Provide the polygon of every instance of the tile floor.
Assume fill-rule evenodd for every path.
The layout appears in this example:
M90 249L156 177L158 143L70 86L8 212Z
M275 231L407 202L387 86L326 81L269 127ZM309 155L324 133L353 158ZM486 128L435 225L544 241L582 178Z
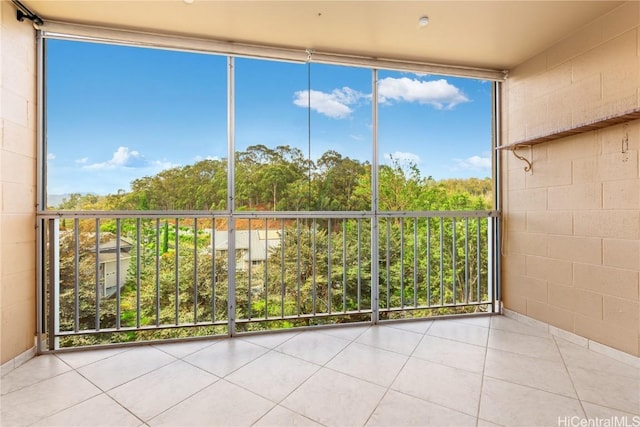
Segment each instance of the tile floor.
M582 420L622 420L630 425L640 425L640 370L509 318L498 316L490 317L413 322L282 333L228 339L89 351L36 357L1 378L1 426L199 426L214 425L279 426L283 425L370 426L573 426Z

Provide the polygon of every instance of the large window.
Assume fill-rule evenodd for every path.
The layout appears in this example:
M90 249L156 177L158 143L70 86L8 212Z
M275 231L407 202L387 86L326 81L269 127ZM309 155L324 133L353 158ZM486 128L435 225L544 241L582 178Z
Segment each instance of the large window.
M379 122L379 209L385 211L403 211L492 209L491 153L492 136L491 132L492 84L485 81L429 75L385 71L381 71L378 78Z
M59 40L46 40L46 105L47 207L77 210L218 210L226 208L227 194L227 70L226 57L163 50Z
M384 211L487 209L491 207L491 108L492 84L485 81L383 70L377 73L377 100L372 99L373 70L365 68L244 58L233 58L233 84L230 92L228 58L221 56L53 39L46 43L46 203L49 209L102 210L273 211L371 211L373 152L378 153L377 209ZM228 118L232 113L235 175L228 178ZM233 178L235 194L228 194L228 180ZM373 102L377 102L378 117L372 117ZM374 150L374 135L379 143Z
M320 324L482 311L493 309L491 235L493 225L491 165L492 82L313 62L291 62L53 39L46 39L44 149L46 168L42 187L49 212L42 212L43 294L49 296L42 312L50 317L49 347L80 345L117 341L190 336Z
M369 183L371 152L371 71L359 68L312 64L297 64L240 58L235 61L235 75L236 173L235 178L236 210L280 210L288 211L369 210L371 201Z

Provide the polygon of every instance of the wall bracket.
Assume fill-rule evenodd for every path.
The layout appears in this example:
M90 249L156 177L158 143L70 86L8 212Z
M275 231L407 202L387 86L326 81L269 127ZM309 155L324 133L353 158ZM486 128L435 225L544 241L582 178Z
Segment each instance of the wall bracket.
M532 171L532 160L528 160L528 159L523 156L519 155L516 151L522 145L516 145L518 146L513 146L510 150L515 157L520 160L526 163L526 166L525 166L523 171L528 172ZM529 150L529 155L532 159L532 146L528 144Z

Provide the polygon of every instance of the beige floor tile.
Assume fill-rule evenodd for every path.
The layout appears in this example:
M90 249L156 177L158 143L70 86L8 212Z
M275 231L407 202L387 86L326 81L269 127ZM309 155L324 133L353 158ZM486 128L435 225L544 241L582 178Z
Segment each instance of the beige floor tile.
M322 365L327 362L349 344L349 341L324 334L317 331L306 331L280 345L275 350L310 362Z
M526 355L535 355L536 357L558 362L562 361L560 354L555 342L551 336L543 337L527 335L495 329L490 329L489 336L488 347L500 350Z
M568 373L562 361L552 361L494 349L488 349L484 375L522 385L528 386L550 392L576 399L577 396Z
M485 420L479 418L477 423L477 427L506 427L499 424L493 423L489 421Z
M456 411L404 394L390 390L382 400L367 423L367 426L449 426L453 427L476 426L476 418L472 416Z
M104 391L108 390L177 360L175 358L151 346L144 346L135 348L129 350L84 366L78 370L78 372Z
M318 329L317 331L334 337L352 341L356 339L369 329L372 325L367 324L365 325L350 325L348 326L342 325L334 327Z
M197 351L201 350L214 344L218 341L216 340L194 340L196 341L191 341L171 343L165 343L157 344L153 346L155 348L171 355L176 358L181 359Z
M481 346L486 346L487 344L488 329L485 327L476 326L465 324L447 319L434 322L434 323L427 333L426 335L449 339L469 344Z
M419 344L415 350L412 356L433 362L478 373L482 373L484 367L484 363L486 348L457 341L426 335Z
M2 395L12 392L25 387L53 377L60 374L72 370L69 366L53 355L44 355L35 357L2 377L0 384Z
M264 333L253 335L240 335L236 337L244 341L270 349L273 349L278 346L299 334L301 332L279 332L277 333Z
M376 347L385 350L391 351L405 355L410 355L414 350L422 338L422 334L420 334L386 326L373 326L358 338L356 342Z
M385 326L391 327L407 331L423 334L425 334L432 325L434 321L424 320L414 320L416 321L396 322L391 322L382 324Z
M100 426L109 427L136 427L142 424L142 421L134 416L120 405L104 394L101 394L92 398L44 419L33 425L35 426L50 427L69 427L73 426L82 427L96 427Z
M385 388L324 368L322 368L280 404L291 410L322 424L330 426L359 426L364 424L373 411L385 392Z
M107 392L108 394L142 420L148 420L206 387L217 381L218 377L180 360L177 360L171 363L128 382Z
M119 347L121 348L95 349L96 350L88 349L62 353L57 353L56 356L73 368L76 369L81 367L113 356L134 349L131 347Z
M400 370L409 358L400 354L357 343L352 343L329 362L326 366L334 370L386 387L391 384Z
M515 384L491 378L484 378L482 396L480 406L479 418L498 424L506 426L557 426L559 417L585 417L578 400Z
M2 396L0 412L0 426L20 426L29 425L99 394L101 391L75 371L70 371Z
M196 352L184 358L183 360L220 377L223 377L262 355L269 351L266 348L237 339L227 339L206 348Z
M513 319L503 316L493 316L491 319L491 328L510 332L542 337L549 337L550 335L548 331L528 325Z
M488 328L490 327L491 319L495 316L489 315L484 315L480 316L464 316L457 318L452 318L453 321L474 326L484 327Z
M407 363L391 386L391 389L423 399L472 416L476 416L480 397L481 375L464 370L430 362L412 358Z
M291 426L296 427L321 427L321 425L307 418L279 405L275 407L253 425L256 427Z
M248 426L254 423L270 410L275 404L242 388L223 380L221 380L199 392L193 396L147 422L148 426Z
M623 411L616 409L603 406L588 402L581 402L586 413L587 418L592 419L613 419L617 418L618 420L625 421L616 424L622 426L633 426L634 420L636 425L640 425L640 414ZM616 425L615 423L611 423L611 425Z
M640 414L640 379L626 377L614 375L606 372L569 367L569 374L572 379L580 400L594 403L599 405L633 413Z
M610 373L610 374L620 376L627 376L625 377L640 379L640 369L626 364L611 358L565 340L561 338L556 337L557 345L568 368L579 368Z
M318 365L278 352L270 351L227 376L228 381L245 388L276 403L282 400L319 369Z

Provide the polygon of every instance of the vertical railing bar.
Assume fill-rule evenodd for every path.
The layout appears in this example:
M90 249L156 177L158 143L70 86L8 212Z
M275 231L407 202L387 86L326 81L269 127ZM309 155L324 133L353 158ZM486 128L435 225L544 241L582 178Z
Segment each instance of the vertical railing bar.
M176 217L175 220L174 235L174 246L175 244L174 253L174 266L175 270L174 274L175 284L175 324L178 325L179 323L179 265L179 218Z
M440 236L439 234L440 240L439 250L440 252L440 294L440 306L444 305L444 217L440 217Z
M237 300L236 295L237 290L236 285L237 268L236 245L236 223L234 215L227 216L228 223L227 238L228 251L227 252L228 283L227 294L227 333L229 337L233 337L236 333Z
M281 250L281 318L284 318L284 314L285 312L284 308L285 304L284 305L285 293L285 240L285 221L283 217L281 220L280 242Z
M380 266L379 231L379 219L377 215L374 215L369 219L370 223L370 246L371 258L370 262L371 268L370 274L371 278L371 298L372 320L373 324L378 324L380 319L380 277L379 270Z
M496 255L494 252L495 248L494 246L495 242L494 240L495 236L494 231L494 224L493 218L488 218L488 223L486 239L487 237L487 251L488 255L487 262L487 286L488 300L492 306L492 311L496 310L495 300L496 294L494 294L494 273L495 264L494 255Z
M74 222L74 289L74 332L78 333L79 329L79 313L80 309L79 298L79 256L80 258L79 249L80 245L79 244L80 237L79 226L79 219L75 217Z
M212 278L211 285L212 289L211 294L211 321L214 322L216 321L216 306L215 302L216 296L216 248L216 240L217 220L214 216L212 219L212 237L211 241L212 271Z
M312 223L312 314L315 315L316 313L316 272L317 274L316 267L317 260L316 247L316 218L313 218Z
M95 302L96 313L95 314L95 327L96 331L100 331L100 302L101 298L100 285L100 256L100 218L96 218L95 223L95 236L96 240L95 245L95 256L96 260L95 269L95 277L96 281L95 294L96 297Z
M342 259L343 271L343 281L342 279L343 290L342 294L343 298L343 313L347 311L346 297L347 289L347 241L346 237L347 231L347 219L343 217L342 221L343 225L343 231L342 235L343 241Z
M296 306L296 312L299 317L300 315L300 303L301 281L301 232L300 219L296 217L297 253L296 267L297 279Z
M400 220L400 298L401 308L404 308L405 304L404 303L404 216Z
M414 227L414 243L413 266L413 277L414 295L413 301L414 308L418 306L417 296L418 294L418 290L417 286L418 282L418 227L418 217L413 219Z
M481 218L477 218L477 246L476 250L477 264L477 273L476 271L477 279L476 277L477 282L476 286L477 290L476 292L477 303L481 302Z
M469 219L467 216L465 219L465 286L464 284L465 300L466 304L469 304Z
M452 290L453 306L457 305L456 279L457 272L456 247L456 218L452 216Z
M269 219L265 218L265 249L264 272L264 279L265 307L265 319L267 319L269 315L268 311L269 307L268 302L268 223Z
M426 280L427 290L427 306L431 306L431 242L430 217L426 217L427 237L427 270L426 274L427 276Z
M357 268L357 310L360 311L361 309L361 220L359 217L357 220Z
M330 315L332 311L331 304L331 295L332 273L332 265L331 242L331 218L328 218L327 221L327 311Z
M390 286L390 249L391 235L390 218L385 218L386 224L386 308L390 310L390 291L391 293Z
M60 246L59 219L49 220L49 287L49 322L47 334L48 338L48 346L50 350L56 350L59 346L59 341L58 336L60 331L59 324L60 273Z
M252 225L251 227L252 220L248 218L247 223L247 257L248 261L247 282L247 306L247 316L248 320L252 320L252 273L253 269L252 250Z
M155 283L156 287L155 304L155 310L156 326L159 326L160 322L160 219L158 218L156 219L155 232L156 241L155 248Z
M198 218L194 218L194 228L193 233L194 237L193 276L193 294L194 316L194 324L198 324Z
M141 243L141 218L136 218L136 327L139 328L141 321Z
M116 330L119 330L121 326L121 297L120 286L121 264L121 218L117 218L116 221L116 287Z

